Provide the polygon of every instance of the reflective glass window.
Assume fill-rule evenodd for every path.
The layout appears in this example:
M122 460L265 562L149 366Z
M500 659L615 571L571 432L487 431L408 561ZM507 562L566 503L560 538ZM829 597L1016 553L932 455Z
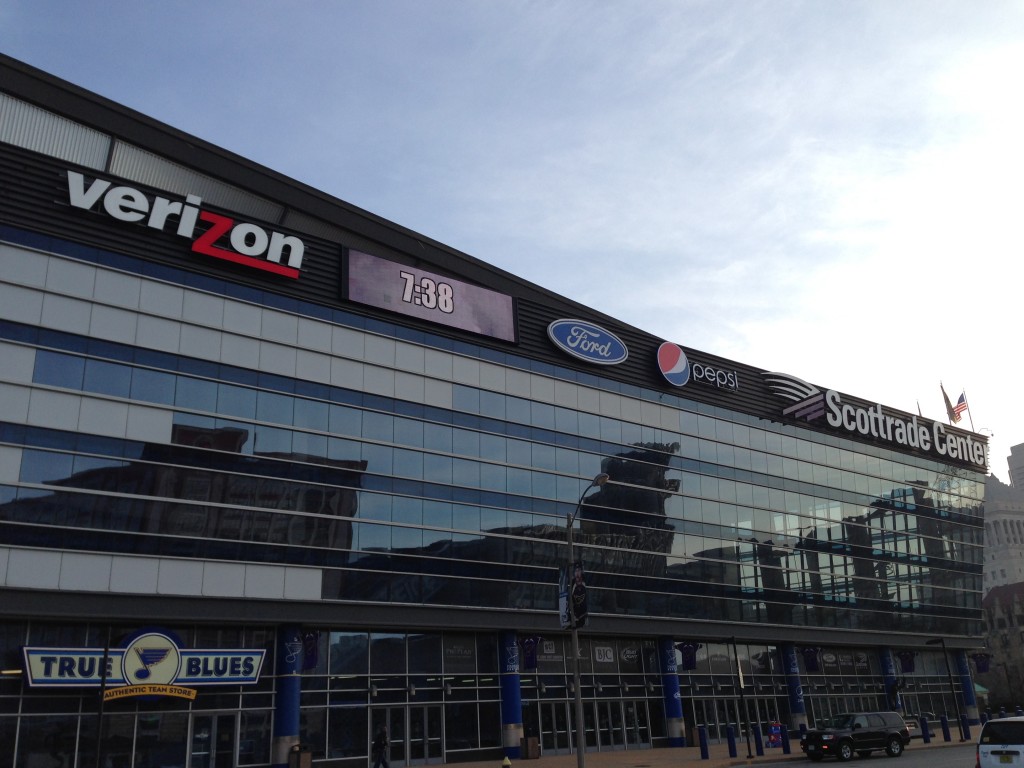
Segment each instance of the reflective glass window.
M480 402L479 413L483 416L490 418L502 420L506 418L505 396L500 394L488 391L480 391Z
M36 351L33 379L35 383L78 390L82 389L84 376L85 360L81 357L43 350Z
M259 391L257 397L256 418L261 421L277 424L291 425L293 421L293 415L294 397L266 391Z
M27 483L58 483L70 477L73 471L74 459L73 455L69 454L35 450L22 450L20 481Z
M362 412L358 409L346 406L331 404L329 408L329 429L333 434L357 437L362 436Z
M394 417L388 414L366 411L363 415L363 436L370 439L388 442L394 442Z
M131 368L125 365L98 360L88 360L85 367L84 380L84 387L86 391L126 398L130 396L131 382Z
M424 458L423 476L426 481L445 484L451 484L453 480L453 460L451 457L432 454L427 454Z
M178 376L176 382L175 405L189 409L216 412L217 408L218 386L215 382L183 376Z
M255 426L254 433L253 450L255 454L290 454L292 450L292 433L288 430L264 426Z
M326 431L329 427L329 403L303 398L296 398L294 402L294 426Z
M453 428L446 425L427 423L424 428L424 446L434 451L449 453L453 451L454 443Z
M422 421L412 419L400 418L394 418L394 440L399 445L418 447L424 446L424 426Z
M531 412L531 405L530 401L520 398L510 396L506 397L505 410L506 408L505 419L513 423L520 424L530 424Z
M218 413L245 419L256 419L256 411L257 393L254 389L221 383L218 386L217 406Z
M140 368L135 368L132 372L130 395L132 399L158 404L173 405L175 396L176 377L172 374Z

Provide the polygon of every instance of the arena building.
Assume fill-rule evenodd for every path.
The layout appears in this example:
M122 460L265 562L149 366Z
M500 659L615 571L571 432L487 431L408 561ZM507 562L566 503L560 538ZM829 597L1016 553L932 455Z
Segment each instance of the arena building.
M314 766L366 766L373 733L387 724L396 765L417 765L571 752L579 735L588 751L683 747L704 726L713 740L730 728L755 741L841 711L885 708L977 717L970 659L980 644L986 438L840 391L841 380L814 384L814 355L804 371L767 371L656 337L10 58L0 57L0 681L0 768L40 766L268 766L308 754ZM568 585L572 560L582 564L586 593ZM900 375L884 360L879 375Z

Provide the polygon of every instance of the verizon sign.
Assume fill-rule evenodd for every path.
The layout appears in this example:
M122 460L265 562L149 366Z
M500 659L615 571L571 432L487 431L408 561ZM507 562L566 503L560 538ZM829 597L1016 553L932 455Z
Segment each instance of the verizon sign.
M98 205L115 220L132 223L144 223L147 227L160 231L172 230L175 234L190 241L193 252L291 278L298 278L304 252L304 242L297 237L266 230L256 224L237 221L233 218L202 209L202 199L189 193L183 201L156 196L151 199L140 190L98 178L87 184L83 174L68 170L68 190L70 205L90 211Z

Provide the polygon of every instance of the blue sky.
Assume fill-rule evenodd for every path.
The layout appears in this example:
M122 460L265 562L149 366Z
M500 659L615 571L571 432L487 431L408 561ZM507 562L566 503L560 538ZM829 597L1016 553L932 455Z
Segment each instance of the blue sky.
M1024 442L1019 353L1022 240L1024 152L1024 2L919 0L840 1L664 0L440 0L89 2L6 0L0 6L0 51L176 127L678 344L781 372L911 412L943 418L940 379L953 399L966 390L976 429L993 434L991 467L1005 481L1008 446Z

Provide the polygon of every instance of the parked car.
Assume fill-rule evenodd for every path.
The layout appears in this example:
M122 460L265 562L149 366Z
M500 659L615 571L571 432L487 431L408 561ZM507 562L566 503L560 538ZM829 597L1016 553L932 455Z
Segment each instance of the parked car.
M976 750L976 768L1024 768L1024 717L1010 717L990 720L982 727Z
M866 758L872 751L884 751L888 757L900 757L910 741L909 729L902 716L894 712L845 713L822 721L816 728L805 733L800 740L801 750L813 761L818 761L831 755L841 761L849 761L855 753Z

